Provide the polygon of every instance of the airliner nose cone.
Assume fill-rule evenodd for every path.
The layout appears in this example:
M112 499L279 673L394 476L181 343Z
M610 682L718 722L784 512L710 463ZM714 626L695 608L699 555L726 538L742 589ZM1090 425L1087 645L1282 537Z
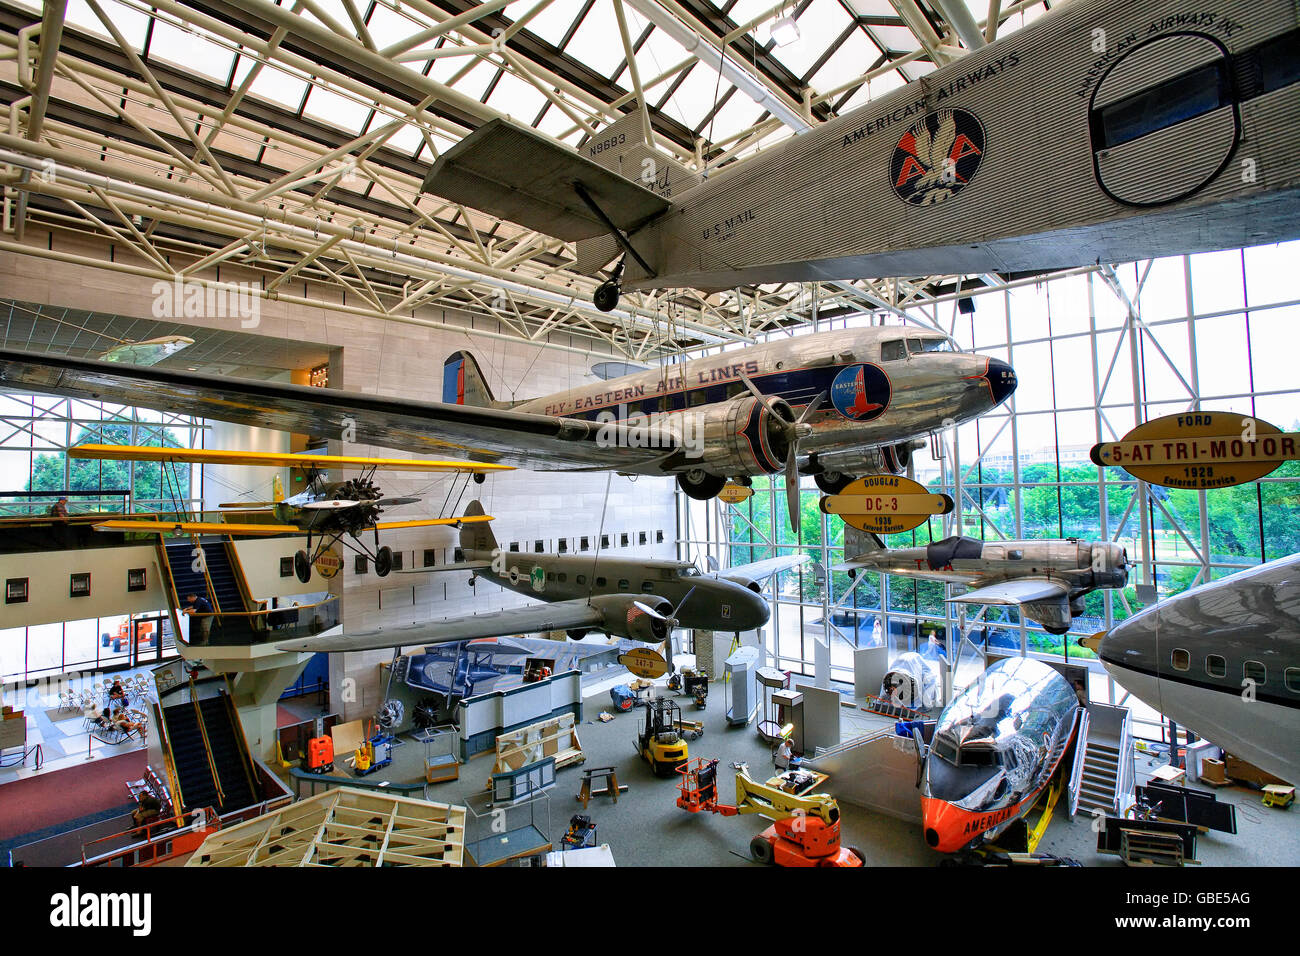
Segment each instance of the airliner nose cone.
M996 358L990 358L985 376L989 383L990 389L995 405L1002 404L1015 390L1018 383L1014 369L1007 363Z

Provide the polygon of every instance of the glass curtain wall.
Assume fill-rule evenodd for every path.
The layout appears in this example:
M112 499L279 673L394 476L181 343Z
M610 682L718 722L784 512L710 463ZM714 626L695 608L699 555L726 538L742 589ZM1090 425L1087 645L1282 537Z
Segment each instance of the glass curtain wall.
M811 563L780 575L765 641L782 668L811 676L816 644L829 630L832 680L852 682L852 648L887 641L896 652L929 646L950 656L963 633L995 654L1023 653L1090 666L1093 698L1131 706L1152 736L1159 717L1108 679L1093 653L1077 645L1077 638L1102 631L1140 609L1152 593L1166 597L1240 569L1300 551L1300 462L1288 462L1260 482L1205 492L1140 487L1118 469L1098 469L1087 456L1096 441L1119 439L1138 422L1193 409L1254 415L1286 431L1300 430L1300 383L1290 362L1300 326L1300 242L1126 264L1112 269L1089 270L973 295L974 312L962 312L956 295L907 311L907 319L951 334L961 346L1010 362L1020 381L1012 400L978 420L943 434L912 456L915 479L961 503L953 514L886 541L892 547L921 545L958 533L990 540L1074 537L1121 542L1137 564L1124 591L1093 592L1067 636L1051 636L1011 608L947 605L944 585L866 573L854 580L833 571L825 589ZM724 566L800 550L825 569L844 561L842 523L821 514L811 478L801 481L801 527L797 537L787 525L783 479L756 478L753 497L736 506L678 498L682 557L703 561L708 554ZM863 315L820 323L820 330L902 320Z
M44 513L59 493L68 492L70 515L110 512L170 512L201 509L201 466L166 467L159 463L68 459L66 452L70 446L90 443L202 448L203 424L200 419L109 404L46 396L0 393L0 522ZM164 656L174 655L174 638L157 619L164 611L147 614L98 618L0 630L0 681L5 683L74 671L108 670L130 665L133 640L140 657L154 658L160 640Z

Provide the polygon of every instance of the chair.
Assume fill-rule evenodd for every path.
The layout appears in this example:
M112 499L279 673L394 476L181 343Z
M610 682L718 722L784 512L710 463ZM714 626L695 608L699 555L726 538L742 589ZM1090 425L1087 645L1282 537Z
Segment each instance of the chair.
M59 704L58 711L83 709L80 694L71 689L61 692L58 696Z

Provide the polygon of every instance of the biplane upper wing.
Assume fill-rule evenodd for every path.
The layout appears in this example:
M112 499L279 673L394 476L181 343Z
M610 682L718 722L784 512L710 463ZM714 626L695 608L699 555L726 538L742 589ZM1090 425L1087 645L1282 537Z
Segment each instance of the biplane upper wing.
M69 458L109 460L151 461L208 464L260 465L271 467L296 467L325 469L338 467L379 468L398 471L458 471L482 473L507 470L512 470L511 466L453 461L380 458L376 457L278 453L121 445L85 444L68 449Z
M466 523L476 523L494 520L494 516L486 515L466 516L458 518L416 519L408 520L398 520L386 522L380 522L375 525L376 530L390 530L434 526L459 526Z
M613 225L628 233L671 208L671 202L632 180L604 168L571 149L516 123L497 117L475 130L438 158L425 178L422 190L565 241L575 241L609 234L609 228L582 200L573 185L580 184Z
M361 651L402 646L420 646L518 634L603 625L605 617L602 611L582 599L545 604L539 604L467 615L442 621L421 622L397 627L378 628L345 634L299 639L276 644L277 649L286 651L327 652Z
M290 384L249 381L156 367L141 367L82 359L0 350L0 387L182 413L229 422L333 438L342 438L420 454L454 454L480 461L510 464L538 470L600 470L649 464L672 453L680 442L671 432L658 429L629 441L624 423L606 423L472 406L419 401Z

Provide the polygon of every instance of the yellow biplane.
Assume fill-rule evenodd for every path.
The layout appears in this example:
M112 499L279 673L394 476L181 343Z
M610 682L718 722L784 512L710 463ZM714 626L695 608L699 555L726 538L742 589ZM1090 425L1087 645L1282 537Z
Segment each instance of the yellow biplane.
M393 551L387 546L380 546L379 531L449 524L458 527L465 523L492 520L491 515L379 522L383 508L418 502L416 497L384 497L373 480L376 470L470 473L478 483L489 473L514 469L506 465L430 460L393 459L369 457L91 444L69 448L69 458L155 462L173 466L180 464L221 464L303 468L309 476L306 490L291 497L273 501L226 503L218 507L271 510L278 523L201 522L118 519L96 523L96 530L269 535L307 532L307 547L294 555L295 574L305 583L310 579L312 565L337 541L372 560L377 574L385 577L393 568ZM332 468L359 468L359 476L341 481L326 481L325 470ZM368 531L374 534L373 553L360 536Z

